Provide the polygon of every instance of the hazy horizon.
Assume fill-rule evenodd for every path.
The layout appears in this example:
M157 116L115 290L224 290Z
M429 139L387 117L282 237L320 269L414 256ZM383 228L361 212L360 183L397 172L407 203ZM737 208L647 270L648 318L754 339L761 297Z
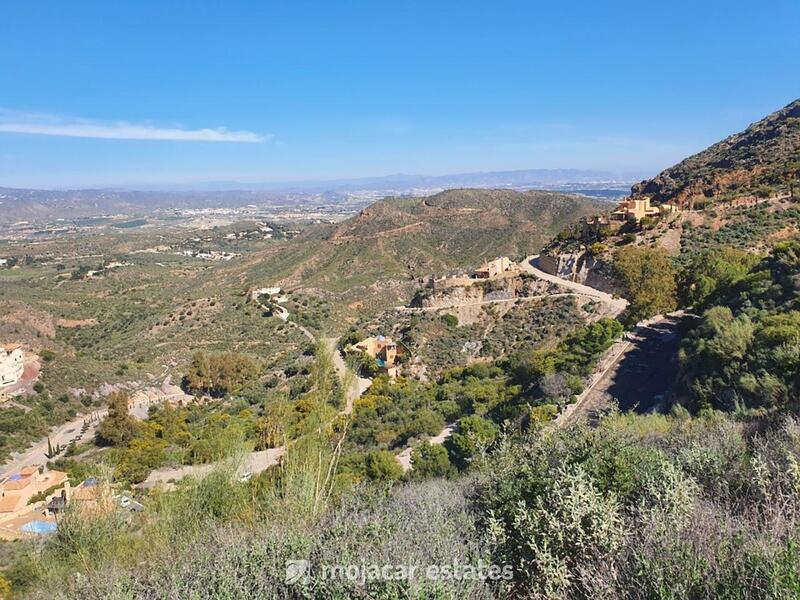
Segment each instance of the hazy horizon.
M436 187L457 187L461 184L447 185L447 180L455 181L484 177L497 181L493 185L515 187L514 182L501 181L500 177L506 175L518 177L531 173L529 178L522 177L525 186L538 183L549 185L563 184L612 183L622 185L638 181L654 175L654 172L617 172L588 169L557 168L549 169L532 169L525 169L447 173L396 173L334 178L313 178L282 180L215 180L199 178L195 181L165 181L161 182L135 181L113 183L89 182L73 186L57 185L34 185L12 186L0 181L0 188L17 189L34 189L47 191L88 190L161 191L165 192L218 191L286 191L304 188L311 191L328 187L335 188L342 186L362 186L366 189L397 184L431 188Z
M9 5L4 12L5 51L0 56L0 186L46 188L188 185L204 182L280 182L378 177L394 173L440 174L563 168L654 174L776 110L800 96L796 78L788 77L800 52L799 4L780 0L767 9L743 1L649 5L627 1L608 6L593 4L537 6L524 2L505 2L496 7L473 2L407 3L383 6L362 2L334 5L278 4L172 5L170 9L133 2L65 4L51 1ZM653 24L670 35L652 36Z

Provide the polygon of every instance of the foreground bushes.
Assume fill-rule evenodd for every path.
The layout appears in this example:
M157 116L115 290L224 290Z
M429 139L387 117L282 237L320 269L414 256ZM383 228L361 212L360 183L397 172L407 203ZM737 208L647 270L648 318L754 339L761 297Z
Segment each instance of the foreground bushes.
M800 240L789 240L775 245L770 255L760 260L751 258L743 259L740 254L730 252L717 256L715 260L706 264L705 270L686 280L697 304L695 308L701 315L685 339L681 353L682 363L681 377L691 410L711 407L731 411L740 407L770 409L796 409L800 398Z
M391 489L381 486L365 489L350 498L320 521L303 527L288 527L277 520L261 521L247 525L209 522L209 526L195 534L191 542L184 537L179 551L161 554L131 568L122 568L113 564L98 572L86 572L42 593L41 598L123 599L144 598L244 599L263 598L382 598L386 599L427 598L494 598L492 590L478 581L431 582L422 577L411 580L363 582L323 575L323 566L352 565L400 565L477 564L481 558L487 559L464 493L469 480L459 482L439 480ZM294 582L286 582L286 562L309 560L308 576Z
M521 444L504 440L485 470L477 491L478 517L490 532L494 561L514 564L515 579L501 591L513 597L552 598L796 598L800 592L800 569L798 503L800 440L800 422L790 419L774 430L750 437L746 426L718 417L700 420L654 417L609 417L598 427L532 435Z
M319 475L329 471L324 444L309 447L286 466L244 485L222 471L176 494L154 499L143 516L145 525L108 521L109 530L69 526L28 568L15 571L13 584L22 572L41 579L35 597L50 598L383 598L472 598L747 599L797 598L800 593L800 421L790 416L778 422L736 421L719 413L692 419L685 412L670 416L607 416L596 427L538 428L519 438L500 434L480 461L473 462L465 475L456 478L435 456L420 452L415 457L452 477L390 485L384 482L343 492L336 482L320 490ZM467 578L436 580L424 577L366 580L325 577L324 565L454 565L492 564L511 568L509 580L484 581ZM294 583L286 582L286 560L309 560L307 576Z

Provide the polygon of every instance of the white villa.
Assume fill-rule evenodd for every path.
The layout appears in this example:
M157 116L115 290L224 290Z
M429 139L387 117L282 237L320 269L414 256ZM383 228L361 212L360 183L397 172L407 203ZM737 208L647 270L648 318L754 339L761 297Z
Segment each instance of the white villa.
M17 344L4 347L0 347L0 386L16 383L22 376L24 368L22 350Z

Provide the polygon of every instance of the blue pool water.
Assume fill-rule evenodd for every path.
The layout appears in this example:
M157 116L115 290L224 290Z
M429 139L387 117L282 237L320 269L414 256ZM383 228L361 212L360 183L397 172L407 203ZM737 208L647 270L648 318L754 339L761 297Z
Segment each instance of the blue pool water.
M53 522L52 522L38 520L32 521L21 526L21 529L26 532L41 534L53 532L57 530L57 524Z

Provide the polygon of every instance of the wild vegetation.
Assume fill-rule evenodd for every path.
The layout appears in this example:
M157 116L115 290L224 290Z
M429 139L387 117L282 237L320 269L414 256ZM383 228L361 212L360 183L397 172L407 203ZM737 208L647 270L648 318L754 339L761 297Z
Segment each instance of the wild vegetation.
M536 345L527 345L524 350L494 363L478 363L447 371L437 381L425 382L403 378L393 383L384 377L376 379L370 389L356 403L352 424L346 440L342 467L356 479L375 478L372 462L393 458L385 451L398 450L413 444L422 453L426 438L438 435L447 424L455 425L457 430L446 445L449 456L437 455L437 471L451 473L450 463L463 470L469 465L480 446L491 442L501 427L515 431L527 430L532 424L549 421L582 390L585 377L590 373L599 357L622 333L622 326L616 321L604 319L579 330L554 347L537 349ZM402 471L382 469L378 479L400 479ZM431 450L424 450L423 462L431 460Z
M764 142L781 153L797 126L790 108L655 179L656 193L705 210L681 221L648 220L581 240L567 222L596 208L578 198L546 193L452 191L427 198L381 201L345 223L311 228L292 241L235 242L227 230L210 241L243 251L239 262L202 265L184 256L143 253L156 240L115 245L114 258L129 265L110 269L110 261L17 251L17 268L1 275L0 301L7 309L1 333L14 332L38 351L45 369L35 394L0 414L0 452L7 453L66 417L101 404L94 385L116 382L94 442L77 445L50 464L78 480L92 474L143 501L144 511L67 509L54 536L0 546L0 591L43 598L565 598L792 598L800 595L798 468L800 457L800 242L792 238L800 220L790 199L725 208L724 218L714 220L728 194L771 196L792 182L772 159L756 170L746 141L764 129L781 134ZM556 231L566 231L554 248L586 247L591 257L608 260L630 306L621 320L596 319L595 305L562 298L485 308L460 318L455 310L400 315L387 309L410 299L423 276L468 268L495 254L530 255ZM689 313L682 322L681 368L670 414L619 414L614 408L592 413L590 422L552 422L579 395L600 358L623 333L623 326L680 307ZM306 338L342 333L341 348L371 333L393 335L423 367L420 378L377 376L349 415L327 345ZM179 405L153 407L143 421L128 413L128 382L158 382L169 372L196 398ZM145 493L131 487L159 467L210 464L207 476L177 480L174 491ZM325 565L417 565L424 574L394 579L326 577ZM289 286L289 323L264 314L248 291L267 284ZM427 578L426 566L497 564L503 577ZM279 464L251 477L240 477L247 452L281 446L286 452ZM287 582L286 561L309 560L306 577ZM744 183L729 180L728 160L751 177ZM658 248L658 237L676 233L681 248ZM373 376L378 365L361 357L352 365ZM411 452L409 473L396 458L400 451Z
M21 550L3 576L20 592L35 587L34 597L66 598L199 597L350 597L354 595L421 598L707 598L792 598L798 590L796 462L800 457L800 425L794 418L734 420L711 410L701 417L609 415L595 427L576 426L566 430L536 428L523 435L495 434L471 462L466 475L456 479L418 479L389 488L382 482L344 492L341 479L326 479L324 473L335 454L335 438L322 437L291 454L287 464L247 483L237 483L223 469L200 481L187 481L174 493L152 498L146 512L124 521L115 513L91 519L77 513L68 515L58 535L37 551ZM423 574L427 565L501 565L510 567L509 578L484 581L469 579L355 579L325 577L323 567L353 563L417 565ZM309 576L296 583L285 582L286 560L310 560ZM429 456L429 475L441 476L448 467ZM81 578L66 576L78 569Z
M795 409L800 392L800 241L793 240L776 244L769 256L759 259L739 252L731 251L704 262L702 267L688 273L684 284L701 316L686 339L683 351L683 382L691 395L693 408L713 407L731 410L736 408Z

